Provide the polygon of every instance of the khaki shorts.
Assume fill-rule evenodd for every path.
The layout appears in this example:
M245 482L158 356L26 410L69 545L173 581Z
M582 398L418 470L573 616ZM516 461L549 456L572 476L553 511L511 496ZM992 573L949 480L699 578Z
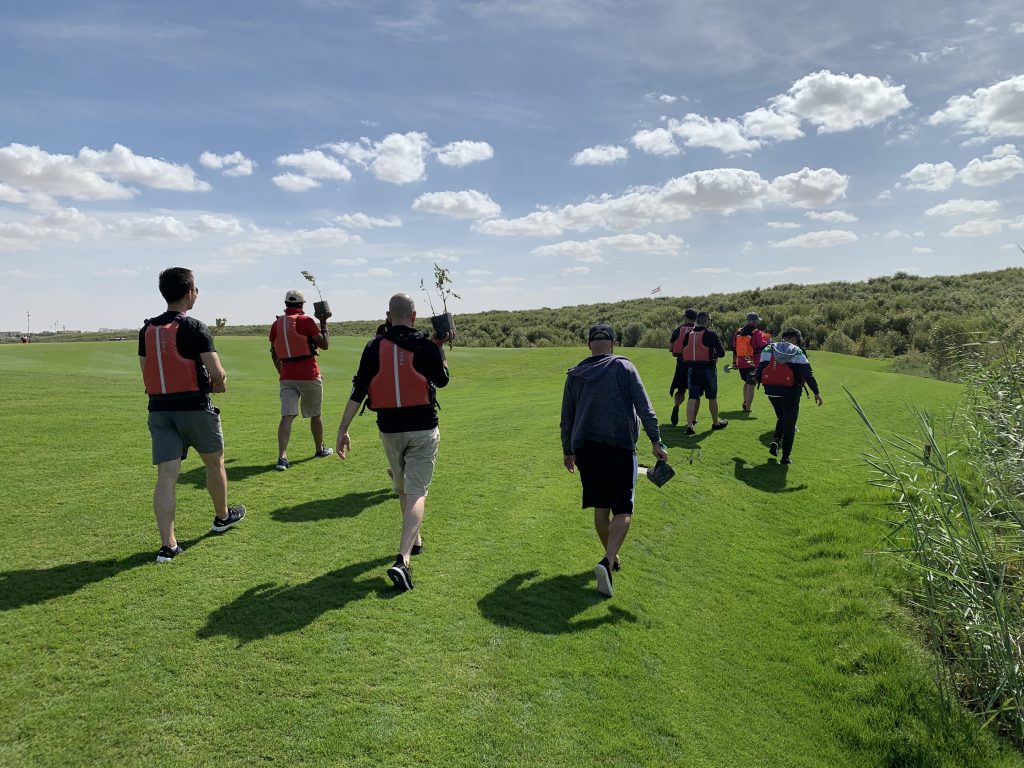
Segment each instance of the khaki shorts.
M308 418L320 416L322 412L323 386L321 378L312 380L280 380L281 416L297 416L299 412L300 400L302 418Z
M426 496L431 481L440 439L438 428L427 430L393 433L379 433L391 469L394 493L399 494L407 494L411 496Z
M224 444L219 409L213 408L209 410L173 411L151 411L148 416L148 425L152 440L152 463L155 465L183 458L189 447L193 447L201 454L213 454L223 451Z

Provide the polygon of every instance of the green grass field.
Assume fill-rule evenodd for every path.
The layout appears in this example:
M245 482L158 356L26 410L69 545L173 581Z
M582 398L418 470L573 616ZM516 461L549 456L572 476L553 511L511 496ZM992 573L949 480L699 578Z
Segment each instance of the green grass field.
M221 337L216 343L229 374L229 393L221 396L231 501L249 507L246 522L222 536L207 535L212 516L199 457L189 457L179 484L177 534L187 551L168 566L153 563L159 541L151 507L153 481L143 395L134 342L0 347L4 470L0 494L0 765L7 766L293 766L1010 766L1021 756L995 743L967 716L940 710L929 666L898 593L903 577L877 550L884 546L884 508L865 480L863 427L839 386L844 383L885 430L909 428L911 405L948 413L958 397L956 385L890 373L885 362L817 353L812 359L826 403L820 410L805 400L792 468L767 463L771 408L760 393L750 418L739 417L740 381L722 375L720 401L731 426L711 435L705 409L695 439L667 426L672 361L664 351L630 349L658 410L677 477L661 490L642 479L614 599L595 594L592 568L601 555L589 511L579 509L579 479L562 468L558 423L564 370L586 355L586 349L490 350L457 348L450 356L453 384L441 393L441 449L423 530L426 551L414 561L415 591L396 595L383 573L397 548L400 522L371 413L355 420L351 458L313 460L307 422L296 422L290 450L294 469L275 473L278 395L265 340ZM328 436L332 442L362 341L338 338L324 358Z

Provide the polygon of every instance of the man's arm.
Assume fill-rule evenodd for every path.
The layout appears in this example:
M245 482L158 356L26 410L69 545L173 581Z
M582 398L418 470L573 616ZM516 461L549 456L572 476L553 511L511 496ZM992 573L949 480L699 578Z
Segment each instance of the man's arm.
M651 402L640 377L634 366L627 369L629 389L633 407L643 426L645 432L655 448L661 445L661 438L659 424Z
M360 406L360 401L350 399L347 403L340 423L336 443L336 453L339 458L344 460L351 449L351 439L349 435L348 430Z
M276 353L276 350L271 346L270 353L274 365L280 375L282 368L281 362Z
M575 472L575 456L572 450L571 437L575 415L575 400L572 395L569 378L567 377L563 390L560 426L561 440L563 452L563 464L570 473Z
M379 361L377 357L377 345L371 342L363 350L357 371L353 378L353 386L340 424L336 441L336 452L340 460L344 459L351 448L351 440L348 434L348 430L368 392L368 387L370 382L379 369Z
M226 392L226 384L227 378L226 373L219 360L219 355L214 351L200 353L200 357L210 376L211 384L211 391L215 393L222 393Z
M329 334L327 324L327 319L332 316L332 313L328 313L323 317L319 318L319 332L315 334L310 334L310 341L317 347L326 350L329 348Z

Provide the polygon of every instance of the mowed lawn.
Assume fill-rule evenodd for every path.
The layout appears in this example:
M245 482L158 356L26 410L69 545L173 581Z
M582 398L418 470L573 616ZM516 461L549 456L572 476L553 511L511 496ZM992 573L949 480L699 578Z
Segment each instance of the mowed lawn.
M902 578L884 555L883 499L866 484L863 429L840 387L844 383L885 430L909 428L911 406L948 414L960 391L955 385L889 373L886 362L812 354L826 406L804 400L793 464L787 471L766 459L771 407L760 393L750 417L741 418L739 378L720 375L722 408L731 426L712 435L705 408L693 439L667 425L672 360L665 351L629 349L656 404L677 477L660 490L642 478L614 599L596 595L592 568L601 555L589 511L579 509L579 480L562 467L558 425L564 370L587 354L586 349L453 350L451 386L440 393L442 443L423 530L425 552L414 560L415 591L396 595L383 573L396 551L400 524L372 414L356 419L350 459L314 460L307 422L295 422L289 472L274 472L279 406L275 373L262 338L217 339L230 390L216 399L224 421L231 502L248 506L247 520L223 536L207 535L212 517L199 457L189 456L179 485L177 534L187 551L169 565L157 565L146 410L134 342L0 346L3 459L0 511L0 766L320 766L757 766L1016 765L1020 756L993 743L959 712L945 717L935 698L930 667L897 591ZM363 340L337 338L324 356L327 438L332 444Z

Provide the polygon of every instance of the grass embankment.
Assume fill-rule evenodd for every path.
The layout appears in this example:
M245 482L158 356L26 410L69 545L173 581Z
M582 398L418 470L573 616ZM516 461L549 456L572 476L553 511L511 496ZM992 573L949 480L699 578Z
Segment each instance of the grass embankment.
M950 407L959 390L951 384L886 373L884 362L818 354L813 359L827 404L818 410L806 402L791 469L766 463L770 407L760 395L750 418L739 418L739 380L723 375L721 401L731 426L713 435L703 411L695 439L664 428L677 478L660 490L643 480L614 598L604 601L593 590L592 567L600 555L589 511L579 510L579 480L562 469L557 424L564 370L586 354L585 349L509 350L457 349L451 355L453 384L441 394L442 443L411 594L395 595L382 573L397 546L399 522L371 414L355 421L351 459L303 460L312 450L306 423L295 424L289 473L273 472L278 403L274 372L263 340L224 337L216 340L231 380L222 407L232 502L246 503L250 515L239 528L219 537L206 536L211 517L199 458L188 459L178 493L178 534L188 551L168 566L152 563L159 542L151 513L152 470L135 343L7 346L0 351L5 465L0 522L0 674L3 680L0 765L113 765L760 766L1013 765L1018 755L1002 750L961 716L942 717L928 663L893 592L903 576L864 552L882 546L879 499L865 484L863 429L838 384L847 384L884 427L906 429L908 404ZM357 341L340 338L323 358L331 440L358 357ZM672 362L663 351L630 350L666 423Z

